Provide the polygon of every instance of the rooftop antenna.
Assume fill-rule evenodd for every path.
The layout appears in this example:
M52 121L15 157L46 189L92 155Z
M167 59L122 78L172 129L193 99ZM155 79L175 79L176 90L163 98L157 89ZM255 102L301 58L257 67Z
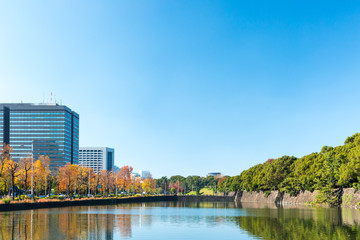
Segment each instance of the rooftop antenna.
M50 103L52 103L52 99L53 93L51 91Z
M44 95L45 95L43 91L43 105L44 103Z

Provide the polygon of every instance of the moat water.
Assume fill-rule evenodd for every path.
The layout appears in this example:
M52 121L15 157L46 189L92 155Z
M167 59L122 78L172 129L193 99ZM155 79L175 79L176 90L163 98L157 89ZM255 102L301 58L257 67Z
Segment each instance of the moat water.
M158 202L156 203L141 203L97 206L72 207L6 212L0 213L0 239L62 239L102 239L106 240L119 239L201 239L313 239L360 239L360 211L353 209L317 208L286 206L280 209L273 205L251 204L244 203L238 207L234 203L214 202Z

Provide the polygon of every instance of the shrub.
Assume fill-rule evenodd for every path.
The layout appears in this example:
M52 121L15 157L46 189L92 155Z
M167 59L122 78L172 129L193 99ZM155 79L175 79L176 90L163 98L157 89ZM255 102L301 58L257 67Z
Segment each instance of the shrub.
M335 206L337 202L337 198L332 189L330 186L325 186L324 188L320 189L318 193L315 198L315 201L312 202L312 204L324 204L330 206Z
M1 200L5 203L3 204L10 204L11 202L11 198L7 197L6 197Z
M54 199L63 200L65 199L65 196L53 195L52 196L51 194L50 199Z
M353 188L356 190L360 190L360 183L353 183Z
M27 199L31 199L26 195L20 195L20 199L24 200Z
M268 190L264 192L264 197L266 198L272 193L270 192L272 191Z

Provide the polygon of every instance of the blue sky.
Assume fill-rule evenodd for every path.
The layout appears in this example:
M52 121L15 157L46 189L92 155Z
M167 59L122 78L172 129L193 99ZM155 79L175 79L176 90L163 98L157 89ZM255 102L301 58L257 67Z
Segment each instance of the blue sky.
M355 1L130 1L0 1L0 102L41 102L49 98L51 92L63 103L80 114L80 146L114 146L117 166L130 165L136 170L150 170L155 177L176 175L203 175L216 170L229 175L236 175L251 166L284 155L302 156L320 150L323 145L337 146L342 144L346 137L359 132L360 120L360 3Z

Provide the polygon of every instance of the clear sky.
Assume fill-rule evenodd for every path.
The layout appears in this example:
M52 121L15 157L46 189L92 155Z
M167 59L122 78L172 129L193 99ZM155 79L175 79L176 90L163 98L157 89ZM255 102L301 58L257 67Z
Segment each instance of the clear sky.
M342 144L346 137L360 131L360 1L195 1L191 0L171 1L91 1L0 1L0 102L41 102L50 98L51 91L58 100L80 114L80 146L103 146L114 147L117 166L130 165L136 170L150 170L154 177L176 175L203 175L216 170L229 175L236 175L251 166L284 155L302 156L320 150L323 145L337 146Z

